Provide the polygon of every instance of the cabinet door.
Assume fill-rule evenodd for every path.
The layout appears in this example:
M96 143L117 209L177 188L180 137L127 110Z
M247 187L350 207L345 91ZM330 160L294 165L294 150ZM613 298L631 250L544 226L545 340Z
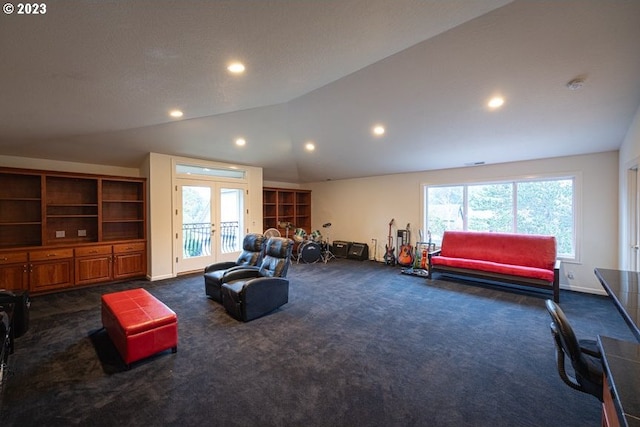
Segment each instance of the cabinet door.
M112 246L114 255L113 260L113 275L114 279L120 279L132 277L140 277L146 275L146 244L143 242L136 242L134 243L120 244Z
M0 289L17 290L28 290L28 267L26 262L19 264L0 264Z
M74 281L73 256L73 249L52 249L50 250L32 251L29 256L31 261L29 271L29 276L30 290L34 292L63 288L72 286Z
M112 257L110 254L101 256L77 258L75 260L75 269L76 285L81 285L93 283L106 282L112 280Z
M138 277L146 275L146 259L145 252L135 252L131 253L127 253L115 254L114 257L113 273L114 279L119 279L131 277Z
M46 262L31 262L30 267L29 278L31 291L35 292L69 287L73 285L73 259L63 259L61 260L54 260Z
M74 249L75 255L75 283L79 285L109 281L113 279L112 268L112 245L97 245L95 246L78 247Z

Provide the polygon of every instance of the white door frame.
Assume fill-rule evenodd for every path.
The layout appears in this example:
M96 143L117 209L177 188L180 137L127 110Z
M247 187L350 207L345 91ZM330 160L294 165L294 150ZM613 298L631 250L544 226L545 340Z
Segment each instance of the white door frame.
M623 268L633 271L639 271L640 265L640 183L640 175L637 164L627 169L627 204L628 226L626 231L627 235L624 238L628 253L627 266Z
M207 179L193 179L178 177L175 181L173 203L174 228L173 233L174 238L175 270L177 274L181 274L201 270L208 265L216 262L233 261L238 258L241 248L240 242L238 251L230 252L222 252L220 227L221 219L221 189L237 189L242 194L240 232L241 236L246 235L247 213L246 204L247 184ZM185 259L183 253L182 186L198 186L211 188L211 254L207 256L194 257Z

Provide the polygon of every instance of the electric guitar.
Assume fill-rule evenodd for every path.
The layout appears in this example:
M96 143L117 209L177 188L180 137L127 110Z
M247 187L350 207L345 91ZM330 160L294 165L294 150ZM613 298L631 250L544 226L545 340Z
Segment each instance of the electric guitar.
M429 267L427 257L428 252L431 251L432 242L432 238L430 230L428 230L427 233L428 236L427 249L423 251L421 263L423 269L427 269Z
M390 265L396 265L396 258L394 253L395 249L393 246L393 240L391 230L394 221L393 217L389 223L389 227L388 242L385 246L385 251L384 258L385 264Z
M421 252L424 245L423 237L423 233L421 229L418 230L419 236L419 240L416 244L414 252L414 256L413 269L420 269L421 267Z
M400 249L398 257L398 264L405 266L411 266L413 260L413 256L411 243L410 230L410 224L407 224L406 231L407 241L404 241Z

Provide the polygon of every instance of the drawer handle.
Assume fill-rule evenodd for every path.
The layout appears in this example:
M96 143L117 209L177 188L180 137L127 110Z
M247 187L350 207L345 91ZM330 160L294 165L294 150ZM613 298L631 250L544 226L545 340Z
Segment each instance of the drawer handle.
M9 259L6 257L2 257L1 259L0 257L0 261L6 261Z
M53 257L57 255L54 253L49 254L45 255L48 257Z
M135 248L131 247L127 247L126 250L132 250Z
M93 250L89 251L89 253L98 253L98 251L96 250Z

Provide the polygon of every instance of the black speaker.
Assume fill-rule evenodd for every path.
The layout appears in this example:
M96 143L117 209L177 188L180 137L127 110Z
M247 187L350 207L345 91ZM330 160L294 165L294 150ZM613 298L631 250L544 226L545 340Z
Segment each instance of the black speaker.
M344 241L333 241L333 245L332 246L331 251L336 258L347 258L348 256L349 248L351 244L350 242Z
M352 259L361 260L367 260L369 256L368 245L364 243L355 243L355 242L350 245L347 258Z

